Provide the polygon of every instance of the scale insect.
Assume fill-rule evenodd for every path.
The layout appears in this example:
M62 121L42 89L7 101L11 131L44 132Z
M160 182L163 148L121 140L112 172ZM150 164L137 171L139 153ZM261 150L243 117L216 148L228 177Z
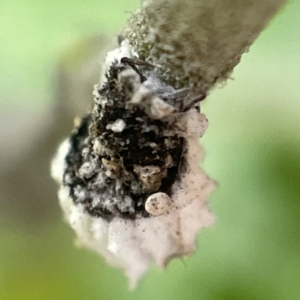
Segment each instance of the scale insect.
M145 272L152 261L163 267L171 257L185 255L194 249L194 233L191 240L191 233L202 226L202 211L208 212L203 201L211 185L208 176L199 170L194 154L199 151L198 139L203 133L207 124L206 118L196 109L197 103L205 98L205 93L194 96L189 88L176 89L159 78L156 66L145 60L134 51L127 39L119 37L120 47L107 53L106 62L103 69L102 83L95 86L93 108L87 115L77 120L69 138L63 143L53 163L52 175L60 184L59 200L66 218L77 234L78 239L87 247L104 255L107 260L124 269L133 283Z

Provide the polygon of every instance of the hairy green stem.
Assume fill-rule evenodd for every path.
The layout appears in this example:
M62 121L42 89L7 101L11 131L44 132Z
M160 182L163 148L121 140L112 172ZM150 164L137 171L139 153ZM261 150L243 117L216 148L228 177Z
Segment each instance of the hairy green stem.
M156 71L164 81L178 88L183 87L191 87L196 92L210 90L216 83L225 81L230 75L234 67L238 64L243 53L248 51L250 46L285 1L285 0L194 0L158 0L154 1L147 1L144 6L131 16L124 31L126 36L138 54L156 66Z

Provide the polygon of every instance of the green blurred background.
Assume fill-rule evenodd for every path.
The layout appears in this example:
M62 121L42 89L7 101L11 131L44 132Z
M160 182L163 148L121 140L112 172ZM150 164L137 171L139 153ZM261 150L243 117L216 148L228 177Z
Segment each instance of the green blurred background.
M106 265L103 259L91 252L73 246L74 232L64 223L56 198L56 187L49 177L49 163L57 145L71 129L73 116L85 111L90 104L92 87L98 80L101 56L108 41L112 40L124 24L129 12L140 6L140 0L88 0L84 1L72 0L1 0L0 5L0 155L0 300L155 299L247 300L270 299L300 299L300 98L299 94L300 72L300 0L290 2L285 6L246 54L225 87L215 89L202 106L202 110L208 117L210 125L202 141L207 154L203 165L207 172L218 181L219 186L210 198L210 206L217 216L216 225L199 233L197 253L190 258L172 261L164 272L154 267L143 279L137 290L130 292L127 288L127 280L121 272Z

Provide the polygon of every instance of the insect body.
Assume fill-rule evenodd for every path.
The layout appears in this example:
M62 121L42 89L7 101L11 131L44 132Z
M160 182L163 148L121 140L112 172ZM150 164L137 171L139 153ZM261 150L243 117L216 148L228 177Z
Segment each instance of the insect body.
M153 80L156 84L155 89L154 87L153 93L158 95L168 103L175 107L178 112L186 112L194 106L205 99L207 95L203 90L200 95L194 96L189 88L184 88L177 90L172 87L168 86L164 84L157 78ZM126 57L122 57L120 61L122 64L130 66L140 77L142 83L146 81L150 76L155 77L153 70L152 72L146 71L145 76L139 68L155 69L154 65L148 62L138 59L134 59Z

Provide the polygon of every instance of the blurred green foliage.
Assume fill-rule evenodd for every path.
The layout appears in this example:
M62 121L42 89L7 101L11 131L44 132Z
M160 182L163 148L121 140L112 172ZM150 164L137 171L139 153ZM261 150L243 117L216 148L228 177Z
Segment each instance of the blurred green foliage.
M204 166L208 173L218 181L218 187L210 198L211 207L218 217L215 226L200 233L197 253L188 259L172 261L164 272L155 268L143 279L137 290L132 292L127 290L127 281L121 272L106 265L102 258L93 253L73 246L74 233L64 222L58 208L54 217L33 225L16 219L12 214L9 226L0 227L0 300L132 299L251 300L295 300L300 298L300 110L299 84L300 50L300 0L289 2L246 54L232 76L236 79L227 83L225 88L213 91L204 104L202 109L210 121L210 126L202 141L207 153ZM51 104L54 96L53 75L63 48L77 38L102 33L113 36L121 29L127 17L125 12L141 5L138 0L87 1L69 0L59 1L5 0L0 2L0 102L1 108L0 115L38 112ZM80 58L84 46L78 46L65 61L66 66ZM57 202L53 198L53 207L57 208Z

